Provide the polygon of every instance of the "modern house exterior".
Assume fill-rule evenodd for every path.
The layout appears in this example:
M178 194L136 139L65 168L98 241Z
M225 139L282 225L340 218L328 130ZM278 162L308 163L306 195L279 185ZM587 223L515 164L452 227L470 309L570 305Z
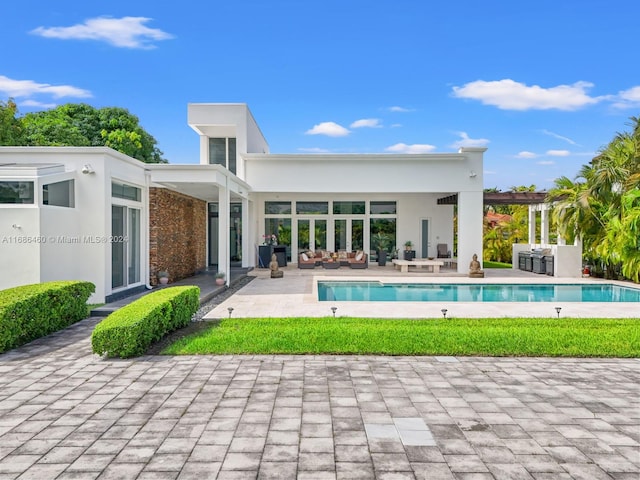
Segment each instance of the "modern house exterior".
M90 301L101 302L156 284L158 271L168 270L172 281L211 267L229 273L231 266L261 267L257 247L273 237L285 250L288 263L297 264L298 253L307 250L349 251L364 250L375 260L375 234L383 234L388 240L387 250L401 249L405 241L412 241L417 257L435 257L438 244L454 245L454 206L456 210L458 271L465 272L474 253L482 259L483 148L462 148L456 153L426 154L273 154L246 104L189 104L188 123L200 137L200 163L175 165L143 163L105 147L0 147L0 272L0 289L23 284L62 279L80 279L94 282L98 288ZM438 203L439 199L456 195L456 205Z

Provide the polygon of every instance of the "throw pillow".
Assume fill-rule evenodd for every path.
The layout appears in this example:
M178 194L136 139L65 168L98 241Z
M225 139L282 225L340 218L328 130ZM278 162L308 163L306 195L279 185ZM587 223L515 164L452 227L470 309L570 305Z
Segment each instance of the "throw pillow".
M301 255L304 262L305 260L305 262L309 260L309 258L307 254L305 253L302 253Z
M357 261L361 261L364 255L364 252L360 251L359 250L356 254L355 259Z

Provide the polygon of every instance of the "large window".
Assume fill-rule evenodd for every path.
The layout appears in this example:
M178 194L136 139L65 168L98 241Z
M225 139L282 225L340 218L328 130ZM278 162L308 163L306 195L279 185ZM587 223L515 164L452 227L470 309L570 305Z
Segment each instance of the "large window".
M380 214L397 214L396 207L396 201L370 201L370 213L375 215Z
M0 204L34 204L34 182L28 181L0 181Z
M43 192L42 201L43 205L58 206L62 207L75 208L74 180L67 180L65 181L43 185Z
M291 214L291 201L265 201L265 214L274 214L278 215Z
M317 201L313 202L296 202L296 214L312 214L314 215L319 214L328 214L328 202L322 202Z
M264 235L267 236L276 235L277 244L286 246L287 256L288 260L291 260L291 241L292 223L291 218L265 218L265 231Z
M379 244L388 254L392 254L397 244L396 237L396 218L370 218L370 246L371 254L377 256L376 251Z
M209 163L220 165L226 168L230 171L235 174L237 170L236 143L236 138L230 137L232 138L209 138Z
M140 188L116 182L112 182L112 197L135 201L137 202L141 201L141 190Z
M333 214L365 214L365 201L333 201Z

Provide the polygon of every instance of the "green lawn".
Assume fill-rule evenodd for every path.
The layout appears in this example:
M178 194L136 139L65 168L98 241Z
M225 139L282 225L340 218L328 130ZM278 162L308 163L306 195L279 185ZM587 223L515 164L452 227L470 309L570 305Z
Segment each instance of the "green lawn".
M500 262L493 261L483 261L483 268L485 269L489 268L496 269L511 269L513 264Z
M323 318L225 319L203 332L181 339L164 350L162 354L354 354L519 356L624 357L640 357L640 319L447 319L408 320L340 318Z

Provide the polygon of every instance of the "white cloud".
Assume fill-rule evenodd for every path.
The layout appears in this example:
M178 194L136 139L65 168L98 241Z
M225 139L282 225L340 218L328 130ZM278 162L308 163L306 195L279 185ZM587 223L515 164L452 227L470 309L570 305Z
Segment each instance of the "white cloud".
M172 35L159 29L150 28L144 25L152 19L144 17L125 17L119 18L101 17L87 19L84 23L66 27L38 27L29 33L48 38L103 41L117 47L147 49L155 48L152 42L174 38Z
M382 126L380 122L380 119L373 118L369 118L367 119L360 119L353 122L350 126L350 128L361 128L365 127L370 128L381 128Z
M423 153L427 153L431 152L437 148L433 145L423 144L416 144L408 145L404 143L398 143L396 144L385 148L385 151L395 153L419 154Z
M404 113L413 111L415 110L399 106L392 106L387 109L391 112L393 112Z
M332 137L341 137L349 135L350 131L344 127L334 122L323 122L318 124L317 124L312 128L306 131L305 134L312 135L324 135Z
M545 165L543 166L554 165L555 163L555 162L550 160L544 160L536 162L539 165Z
M640 86L636 86L629 89L619 92L613 105L614 107L619 108L634 108L640 106Z
M461 137L459 141L454 142L451 146L453 148L458 149L462 147L484 147L491 142L487 139L482 138L476 139L470 138L466 132L456 132Z
M545 155L560 157L570 156L570 152L567 150L548 150Z
M397 123L395 123L391 125L391 128L399 128L403 126L404 125Z
M49 103L41 102L34 100L26 100L19 102L19 106L32 107L47 109L54 108L58 105L55 103Z
M555 138L558 139L565 141L570 144L573 145L579 146L575 141L569 138L547 130L542 130L542 133Z
M298 150L303 152L310 153L327 153L330 151L327 149L325 149L317 147L313 147L309 148L298 148Z
M588 82L580 81L570 85L560 85L548 88L544 88L537 85L530 86L510 79L505 79L497 81L486 81L480 80L468 83L460 87L453 86L453 97L464 98L479 100L486 105L492 105L505 110L547 110L551 109L564 110L575 110L585 106L597 103L608 97L591 97L585 92L594 85Z
M532 152L526 151L520 151L516 156L516 158L528 158L526 159L536 158L538 155Z
M52 85L44 83L38 83L31 80L16 80L0 75L0 92L9 97L29 97L38 94L44 94L53 96L55 98L71 97L80 98L85 98L93 96L90 91L67 85Z

